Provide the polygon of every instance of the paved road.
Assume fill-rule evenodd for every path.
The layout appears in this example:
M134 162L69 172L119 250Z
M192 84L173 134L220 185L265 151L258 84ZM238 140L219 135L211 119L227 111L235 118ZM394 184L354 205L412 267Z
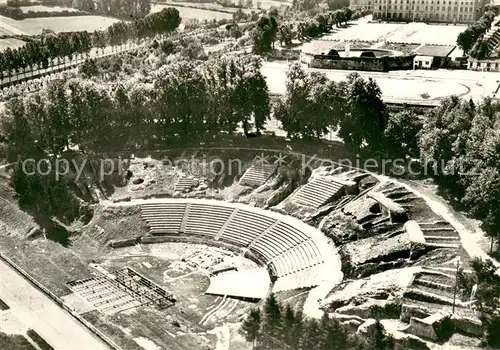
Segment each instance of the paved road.
M32 285L7 264L2 260L0 260L0 298L9 306L12 313L23 323L29 328L33 329L55 349L72 350L93 350L108 349L108 347L97 338L81 324L40 291Z

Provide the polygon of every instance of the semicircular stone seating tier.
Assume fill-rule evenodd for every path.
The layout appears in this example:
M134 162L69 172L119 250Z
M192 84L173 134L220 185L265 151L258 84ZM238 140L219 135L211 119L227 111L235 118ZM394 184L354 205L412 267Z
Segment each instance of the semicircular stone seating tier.
M141 216L149 227L151 235L190 235L205 239L209 243L217 241L247 249L261 261L265 263L272 274L277 278L274 287L275 291L315 286L323 282L341 278L339 256L320 231L295 218L286 216L278 213L238 203L230 203L213 200L185 199L163 199L145 201L141 206Z

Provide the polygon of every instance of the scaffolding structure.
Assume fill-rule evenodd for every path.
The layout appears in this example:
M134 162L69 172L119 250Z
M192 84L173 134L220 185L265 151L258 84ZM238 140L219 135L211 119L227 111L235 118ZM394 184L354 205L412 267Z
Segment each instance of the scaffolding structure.
M155 306L162 309L170 305L174 304L176 300L174 296L147 278L127 267L125 267L112 273L77 281L72 281L67 283L68 287L75 293L78 294L96 307L99 311L107 314L111 314L132 308L145 305L150 306Z
M129 267L126 267L114 272L117 281L128 288L140 298L146 304L158 306L161 309L175 303L176 299L173 294L170 293L149 279L145 277Z

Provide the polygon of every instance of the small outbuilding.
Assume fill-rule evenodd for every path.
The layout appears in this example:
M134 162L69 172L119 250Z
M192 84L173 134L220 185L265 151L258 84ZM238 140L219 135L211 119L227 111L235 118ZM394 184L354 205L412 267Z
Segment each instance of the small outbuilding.
M414 65L413 63L414 69L429 69L432 67L434 58L433 56L426 56L417 55L414 59Z

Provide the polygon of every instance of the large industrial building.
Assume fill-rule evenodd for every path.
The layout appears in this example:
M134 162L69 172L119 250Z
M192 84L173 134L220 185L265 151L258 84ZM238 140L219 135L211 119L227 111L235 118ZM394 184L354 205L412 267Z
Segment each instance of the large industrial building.
M400 21L436 22L457 23L471 23L480 18L484 11L485 0L371 0L366 2L373 10L373 19Z

